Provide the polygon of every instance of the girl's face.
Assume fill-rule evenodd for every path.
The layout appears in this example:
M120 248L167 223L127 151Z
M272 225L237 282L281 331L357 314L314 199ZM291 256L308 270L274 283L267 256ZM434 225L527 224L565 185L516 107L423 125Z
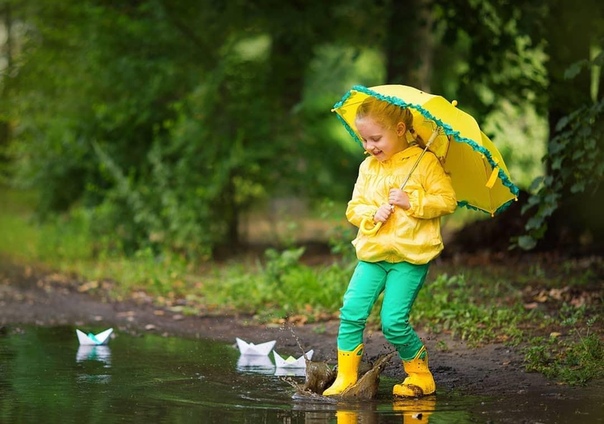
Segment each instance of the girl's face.
M381 162L388 160L395 154L407 148L408 144L404 136L406 129L404 122L399 122L395 128L391 129L386 128L370 116L366 116L355 121L357 129L361 137L362 143L365 150L376 158Z

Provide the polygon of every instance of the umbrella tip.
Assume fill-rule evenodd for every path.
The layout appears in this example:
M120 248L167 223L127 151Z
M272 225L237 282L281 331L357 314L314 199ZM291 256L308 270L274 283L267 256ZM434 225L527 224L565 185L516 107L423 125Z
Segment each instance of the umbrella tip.
M458 101L456 100L454 100L451 102L454 107L456 107L458 103Z

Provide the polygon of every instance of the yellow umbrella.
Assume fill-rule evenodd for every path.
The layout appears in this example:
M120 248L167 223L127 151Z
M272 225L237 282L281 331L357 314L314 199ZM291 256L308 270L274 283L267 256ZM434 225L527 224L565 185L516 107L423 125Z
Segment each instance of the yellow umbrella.
M355 124L356 111L359 105L369 96L410 109L413 115L413 127L426 143L428 148L437 156L450 176L457 197L458 205L486 212L493 216L508 207L518 196L519 190L512 182L502 156L493 143L481 130L475 119L467 113L457 108L457 101L449 102L444 97L430 94L409 86L399 85L382 85L369 88L357 84L334 106L333 110L355 140L362 143Z

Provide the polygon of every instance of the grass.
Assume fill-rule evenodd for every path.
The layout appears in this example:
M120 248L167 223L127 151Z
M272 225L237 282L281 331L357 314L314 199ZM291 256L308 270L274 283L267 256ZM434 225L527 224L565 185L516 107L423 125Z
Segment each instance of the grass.
M587 319L586 308L573 308L565 304L561 312L562 316L571 313L569 317L561 321L561 328L566 329L566 334L558 332L553 332L547 337L535 336L524 350L527 370L539 372L551 379L559 380L572 385L583 385L593 378L602 378L604 374L602 364L604 360L604 343L601 336L594 329L597 321L602 318L597 315Z
M17 262L43 265L51 270L78 277L81 291L100 292L117 300L142 297L158 305L186 314L222 314L234 312L253 315L260 322L319 323L336 317L342 298L355 264L346 232L336 228L333 249L339 253L331 261L311 266L303 263L304 248L294 247L285 250L267 249L262 256L233 258L223 263L190 264L175 254L158 255L148 250L141 250L132 257L95 250L95 242L89 237L87 215L75 213L69 219L58 218L44 224L36 224L32 217L33 196L1 189L0 197L0 254ZM414 306L411 319L415 326L434 333L448 333L474 346L494 342L519 345L524 353L526 370L539 372L556 381L578 385L604 377L601 311L602 290L590 290L604 267L601 257L588 261L561 261L554 270L549 263L494 263L460 266L437 261L432 267L427 281ZM379 301L370 318L370 325L379 326Z
M481 284L468 278L461 274L450 276L446 274L440 274L428 284L426 288L420 292L413 315L416 321L423 322L425 327L435 333L448 332L475 345L487 342L499 342L518 341L521 336L518 327L522 321L531 319L530 313L526 313L523 309L519 293L515 288L497 281L486 284ZM488 299L507 299L505 308L500 302L496 303ZM510 298L515 301L509 302Z

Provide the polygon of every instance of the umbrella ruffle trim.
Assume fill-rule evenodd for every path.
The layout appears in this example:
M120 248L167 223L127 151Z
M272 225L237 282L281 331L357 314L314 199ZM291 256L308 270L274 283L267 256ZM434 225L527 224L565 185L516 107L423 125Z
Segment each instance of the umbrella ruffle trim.
M493 216L497 215L506 210L517 200L515 199L510 199L510 200L506 202L503 204L493 212L488 211L470 204L466 201L461 201L457 202L457 206L464 207L468 209L490 214Z
M437 118L421 106L412 103L408 103L396 97L388 96L381 94L361 85L354 85L333 108L335 110L343 106L354 91L361 92L376 98L405 108L410 107L421 113L424 117L433 121L444 130L445 134L454 138L457 142L466 143L474 150L484 155L489 163L494 169L498 167L497 163L487 149L479 145L473 140L462 136L449 125ZM499 166L498 176L502 182L516 198L519 194L519 189L511 181L502 169ZM338 113L337 116L348 132L358 143L363 145L357 134ZM501 206L496 212L496 214L506 209L514 200L512 200ZM481 210L463 202L459 202L459 205L472 209Z

